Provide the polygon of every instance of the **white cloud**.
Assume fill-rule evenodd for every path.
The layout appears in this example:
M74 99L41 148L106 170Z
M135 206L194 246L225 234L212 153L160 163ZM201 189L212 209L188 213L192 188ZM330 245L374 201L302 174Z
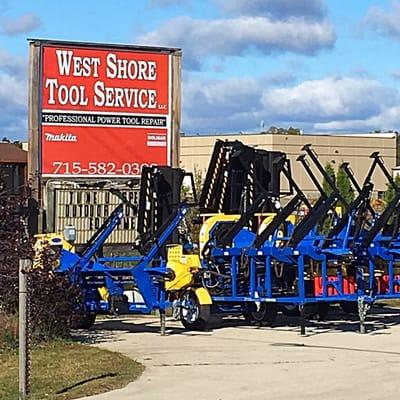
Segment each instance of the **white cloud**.
M400 26L399 22L400 18L400 1L395 1L391 3L391 8L389 11L385 11L381 8L374 6L369 9L364 19L364 25L365 27L377 32L378 34L391 37L397 40L400 40Z
M27 114L27 83L7 74L0 73L0 133L1 137L7 137L11 139L27 139L27 122L26 118Z
M286 18L296 16L300 16L316 18L323 18L326 14L326 7L323 0L309 0L305 1L293 0L231 0L216 0L217 3L220 4L225 11L241 15L268 16L272 16L280 18Z
M25 82L14 77L8 74L0 74L0 115L1 115L13 109L18 108L25 108L27 100L26 93L26 87Z
M400 70L395 70L393 71L392 71L391 75L393 79L398 80L400 80Z
M260 80L249 78L232 79L219 81L197 81L193 79L183 85L183 131L189 133L235 132L256 130L260 125L260 121L264 121L265 126L293 126L302 128L308 131L316 130L345 131L382 129L387 130L400 128L400 97L398 91L373 79L354 77L329 77L318 80L310 80L284 88L268 85L269 77L264 77Z
M25 33L29 33L35 30L41 26L41 20L36 14L32 13L28 13L17 17L13 19L12 18L4 19L1 24L2 32L6 35L10 36L14 36Z
M27 71L27 63L25 59L17 57L2 49L0 49L0 71L8 73L14 76L17 76L22 78L26 77Z
M321 123L316 123L314 126L316 130L337 131L354 130L361 131L365 131L382 130L380 131L400 130L400 104L383 110L377 115L364 119L354 119L339 121L333 121Z
M183 130L189 132L202 132L227 131L240 129L241 126L249 126L255 123L256 115L262 108L261 99L262 89L257 81L252 78L231 79L218 81L214 80L197 80L190 78L183 83L183 111L182 122Z
M184 52L184 61L186 66L194 69L199 67L203 59L211 55L220 57L229 56L239 56L255 50L265 54L288 52L313 55L324 49L332 48L336 39L336 35L330 22L325 19L321 21L311 21L304 18L290 18L286 20L278 20L267 17L243 16L237 18L225 19L206 20L181 17L170 20L157 30L138 37L138 42L150 45L162 45L182 48Z
M366 78L346 77L334 78L331 77L319 80L310 80L289 88L279 88L263 93L263 103L266 110L272 110L274 114L283 118L293 118L299 121L319 121L329 119L338 119L343 120L355 115L360 118L366 118L380 113L383 108L393 105L399 98L396 90L384 86L378 81Z
M7 136L11 139L26 139L27 133L27 73L26 60L14 56L0 48L0 133L1 137Z

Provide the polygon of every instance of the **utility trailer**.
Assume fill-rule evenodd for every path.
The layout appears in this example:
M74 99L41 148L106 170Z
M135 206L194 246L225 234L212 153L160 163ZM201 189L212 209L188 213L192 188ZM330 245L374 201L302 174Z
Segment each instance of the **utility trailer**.
M388 217L399 209L400 195L396 195L383 214L369 221L366 217L366 212L373 213L370 203L373 186L371 178L377 165L382 168L391 185L399 192L378 154L371 155L373 161L362 188L357 185L358 195L351 204L347 203L330 177L323 168L310 145L303 147L304 154L298 159L322 195L312 207L298 186L291 177L289 164L283 155L274 160L272 170L287 178L290 188L296 193L284 208L279 207L267 217L264 231L253 227L251 221L263 205L276 204L279 197L264 189L247 210L242 210L239 218L229 221L229 229L224 228L226 215L219 222L213 217L213 229L208 229L212 237L204 246L210 250L202 253L202 284L212 295L211 312L226 313L242 312L251 320L273 322L279 309L288 314L300 314L304 331L304 315L316 315L319 319L326 318L330 303L339 303L345 312L358 312L362 328L369 305L377 299L399 297L399 276L393 266L395 258L399 259L400 249L397 242L399 227L398 221L392 224L397 230L389 237L383 233L388 227ZM308 163L309 158L331 188L331 194L326 194ZM301 204L305 205L309 211L303 219L295 221L294 215ZM375 265L376 257L387 260L388 264L382 273ZM330 213L334 217L324 233L323 222ZM347 163L341 166L355 183ZM214 163L211 174L217 178L218 164ZM218 190L213 197L215 203L218 198ZM258 187L263 186L253 179L254 185ZM247 166L246 171L250 172L252 168ZM341 212L337 212L340 204Z
M166 254L169 250L171 241L177 240L178 229L192 204L180 200L181 187L185 177L189 177L193 185L193 177L181 169L168 167L144 167L141 181L141 196L138 208L129 202L118 189L111 189L111 193L119 197L121 202L78 254L70 246L64 245L61 251L60 263L57 269L59 273L68 274L72 283L80 286L83 296L83 303L74 319L76 327L88 328L93 324L96 315L101 313L122 314L148 314L156 310L160 311L163 332L165 328L165 309L173 304L165 294L174 295L176 285L180 288L183 279L188 284L192 278L192 271L197 268L195 257L187 255L185 260L180 260L177 273L167 266ZM139 215L138 222L139 237L137 242L132 244L132 252L138 255L105 257L99 256L101 248L114 230L123 219L125 207L130 207ZM51 235L49 244L66 244L62 237ZM39 241L48 242L48 235L39 235ZM196 201L195 188L192 186L193 196Z
M192 175L178 168L164 167L144 168L141 180L140 199L137 210L116 188L111 192L121 199L121 203L79 254L63 247L58 271L69 275L72 282L81 286L84 300L80 313L80 326L91 326L97 313L147 314L159 309L161 320L161 332L165 333L165 310L171 307L187 329L205 329L212 315L242 314L250 321L273 323L279 310L289 315L300 315L303 331L306 314L326 318L330 303L340 303L346 311L357 311L363 324L368 307L375 299L400 297L400 275L397 270L400 254L399 216L400 212L400 190L391 178L378 154L373 154L371 168L362 186L356 182L347 163L342 166L359 194L349 205L320 163L316 154L310 146L305 146L297 161L312 180L321 195L313 206L291 176L291 164L284 153L262 150L247 146L238 141L230 142L217 141L211 159L198 205ZM133 245L135 255L123 257L101 257L99 250L124 216L124 207L134 208L138 215L138 240ZM382 169L397 194L380 216L369 205L373 187L372 176L377 165ZM199 207L203 221L197 249L185 228L185 219L190 207ZM191 182L193 197L192 204L180 198L185 177ZM309 160L331 187L331 193L327 194L314 173ZM299 219L301 207L308 209L308 214ZM331 215L330 224L324 223L327 215ZM286 205L281 206L285 196L289 196ZM338 213L338 203L343 210Z

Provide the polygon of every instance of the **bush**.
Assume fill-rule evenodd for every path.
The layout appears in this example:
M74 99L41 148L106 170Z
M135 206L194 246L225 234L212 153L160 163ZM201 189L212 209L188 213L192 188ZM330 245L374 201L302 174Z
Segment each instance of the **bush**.
M0 186L0 311L11 314L16 314L18 310L18 268L19 260L23 258L32 258L33 251L31 243L24 233L25 227L20 212L24 199L13 196L9 196L6 192L2 191Z
M18 342L18 315L9 315L0 312L0 352L6 350L13 349L17 348Z
M33 334L37 338L45 339L55 337L63 337L68 335L70 326L72 313L79 307L81 298L79 288L71 285L68 276L53 272L59 258L59 253L49 248L45 248L38 254L38 258L35 261L35 267L28 272L28 280L30 303L30 318L32 325Z
M33 332L36 338L47 338L57 336L66 336L69 331L69 324L72 311L79 303L79 293L78 289L70 285L68 277L55 273L54 268L58 258L58 253L49 247L42 250L35 258L35 266L26 271L28 275L28 298L30 302L30 319ZM18 312L18 289L19 259L34 259L33 242L26 235L23 212L26 198L11 196L1 189L0 183L0 312L5 321L11 321ZM13 328L8 324L4 324L3 335L6 341L14 336Z

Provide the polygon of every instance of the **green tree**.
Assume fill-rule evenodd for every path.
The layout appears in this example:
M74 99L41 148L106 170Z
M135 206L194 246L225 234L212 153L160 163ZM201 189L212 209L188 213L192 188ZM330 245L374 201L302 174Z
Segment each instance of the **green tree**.
M199 218L199 209L196 207L191 207L188 212L186 216L185 221L187 232L193 241L198 242L201 225L198 220ZM199 200L203 185L203 176L202 171L195 167L193 175L196 194L197 196L197 203ZM193 202L194 200L192 191L190 187L183 185L181 191L181 198Z
M336 180L336 184L338 188L339 192L347 203L348 204L350 204L354 199L354 190L352 186L351 182L348 176L344 170L340 168L339 168L337 173ZM338 205L344 206L340 201Z
M330 162L328 162L325 166L325 168L324 168L326 172L331 178L334 183L336 181L334 168ZM323 189L324 191L327 195L328 197L333 191L333 190L326 179L324 177L322 184Z
M388 187L384 195L384 199L387 205L394 197L395 195L395 189L389 184L387 184ZM396 175L394 179L395 182L398 187L400 187L400 175Z
M301 135L301 130L298 128L294 128L290 126L287 130L287 134L290 135Z
M272 134L276 134L295 135L301 135L302 133L300 129L299 128L295 128L291 126L288 128L279 127L271 126L267 131L261 132L263 133Z
M330 230L331 229L332 221L332 216L330 213L330 215L326 217L323 221L321 226L320 227L322 233L326 235ZM331 163L327 163L324 168L326 172L331 178L332 181L335 182L335 172L333 167ZM329 185L328 181L324 178L322 183L322 187L327 196L330 196L333 191L332 187Z

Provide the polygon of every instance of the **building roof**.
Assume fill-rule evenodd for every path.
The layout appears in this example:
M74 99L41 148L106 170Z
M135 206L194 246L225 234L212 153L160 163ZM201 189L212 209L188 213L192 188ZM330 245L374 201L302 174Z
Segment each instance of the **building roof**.
M4 142L0 142L0 163L27 163L27 152L23 150L15 144L11 143Z
M312 132L308 133L304 132L300 135L289 135L292 136L299 136L312 137L316 136L343 137L354 137L359 138L361 137L370 138L391 139L397 136L398 132L374 132L370 133L364 132ZM229 133L216 133L196 134L192 134L185 133L182 137L206 137L229 136L237 136L240 141L240 137L247 136L260 136L273 135L288 136L285 134L272 133L262 132L231 132Z

